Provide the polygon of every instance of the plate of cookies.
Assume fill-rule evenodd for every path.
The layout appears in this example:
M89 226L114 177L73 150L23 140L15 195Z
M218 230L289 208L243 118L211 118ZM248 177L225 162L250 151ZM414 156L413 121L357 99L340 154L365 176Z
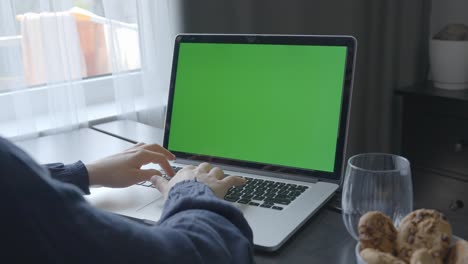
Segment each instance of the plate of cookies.
M435 210L425 209L418 209L405 216L401 221L398 227L395 227L392 220L384 214L378 211L372 211L365 214L361 217L358 225L359 237L359 242L356 246L356 253L357 263L362 264L455 264L468 264L468 242L464 240L452 235L452 228L447 218L441 213Z

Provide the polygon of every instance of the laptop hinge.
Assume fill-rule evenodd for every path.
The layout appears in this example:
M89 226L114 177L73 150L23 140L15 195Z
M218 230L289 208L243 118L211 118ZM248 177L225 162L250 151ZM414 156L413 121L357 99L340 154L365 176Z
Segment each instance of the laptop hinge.
M216 166L228 171L235 171L245 173L262 176L266 176L275 178L293 180L307 182L312 183L316 183L320 180L316 177L301 175L292 174L277 172L264 171L260 170L251 169L235 166L215 163L211 162L212 166ZM183 159L178 159L174 162L178 163L190 165L199 165L200 161L189 160Z

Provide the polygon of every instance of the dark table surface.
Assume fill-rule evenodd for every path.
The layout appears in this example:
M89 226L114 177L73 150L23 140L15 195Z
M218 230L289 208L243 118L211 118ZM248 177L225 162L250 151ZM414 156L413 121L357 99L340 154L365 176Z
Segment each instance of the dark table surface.
M255 255L256 263L286 263L290 264L309 263L345 263L349 264L356 263L355 251L356 241L349 234L344 226L341 214L337 211L324 207L310 219L276 252L267 252L256 250Z

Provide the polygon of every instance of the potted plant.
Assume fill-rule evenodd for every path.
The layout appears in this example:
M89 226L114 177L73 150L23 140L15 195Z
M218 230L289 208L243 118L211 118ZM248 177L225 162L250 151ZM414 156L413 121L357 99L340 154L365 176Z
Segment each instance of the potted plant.
M434 86L438 88L455 90L462 89L468 89L468 26L461 24L449 24L432 38L430 41L430 62L433 82Z

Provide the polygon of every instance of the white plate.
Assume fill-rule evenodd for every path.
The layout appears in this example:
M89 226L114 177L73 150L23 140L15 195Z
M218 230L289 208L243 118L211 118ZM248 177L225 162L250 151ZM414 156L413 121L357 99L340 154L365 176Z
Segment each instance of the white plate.
M360 244L359 241L356 245L355 250L356 260L358 264L366 264L366 263L361 257L359 253ZM457 236L452 236L451 246L452 246L461 238L455 237Z

